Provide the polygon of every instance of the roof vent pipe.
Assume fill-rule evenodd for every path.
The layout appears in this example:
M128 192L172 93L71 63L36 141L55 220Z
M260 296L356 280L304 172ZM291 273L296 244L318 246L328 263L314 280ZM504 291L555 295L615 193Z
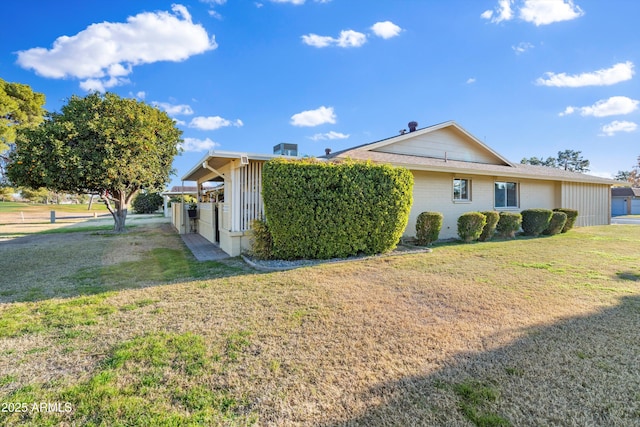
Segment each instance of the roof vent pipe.
M409 132L415 132L418 125L419 124L415 121L408 122Z

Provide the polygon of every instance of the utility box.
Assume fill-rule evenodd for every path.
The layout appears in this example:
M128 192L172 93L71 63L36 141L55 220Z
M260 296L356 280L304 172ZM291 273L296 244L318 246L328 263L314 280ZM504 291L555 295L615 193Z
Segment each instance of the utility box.
M298 145L289 143L281 143L274 146L273 149L273 154L278 155L290 156L294 156L294 157L298 156Z

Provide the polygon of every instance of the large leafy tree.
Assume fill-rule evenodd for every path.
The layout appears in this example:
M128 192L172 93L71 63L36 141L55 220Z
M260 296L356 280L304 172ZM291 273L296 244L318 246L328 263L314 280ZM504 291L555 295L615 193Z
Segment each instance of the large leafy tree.
M45 102L45 95L33 91L30 86L18 83L7 82L0 78L0 180L4 183L4 165L8 159L7 154L11 144L15 141L17 129L36 126L43 121L45 113L43 106Z
M176 128L175 123L166 113L137 100L122 98L112 93L93 93L83 98L74 95L59 113L50 114L44 122L36 128L18 131L16 149L11 153L8 173L11 180L18 185L28 186L33 188L44 187L57 191L73 193L97 193L104 200L114 219L114 231L119 232L125 231L125 222L130 202L141 189L158 190L168 181L174 156L178 154L182 131Z
M524 158L521 161L522 164L527 164L545 166L558 168L570 171L585 173L589 171L590 162L582 157L581 151L567 150L559 151L557 157L537 158L538 157Z

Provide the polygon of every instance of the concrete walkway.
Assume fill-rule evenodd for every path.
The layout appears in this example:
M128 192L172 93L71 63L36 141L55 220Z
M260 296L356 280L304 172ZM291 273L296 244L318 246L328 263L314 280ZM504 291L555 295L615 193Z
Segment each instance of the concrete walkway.
M184 242L198 261L215 261L230 258L228 254L221 250L219 246L212 243L199 234L195 233L189 233L187 234L182 234L181 236Z

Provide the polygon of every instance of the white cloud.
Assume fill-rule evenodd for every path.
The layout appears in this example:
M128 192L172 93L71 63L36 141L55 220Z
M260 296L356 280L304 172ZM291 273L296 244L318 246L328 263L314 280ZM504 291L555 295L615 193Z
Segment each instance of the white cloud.
M638 109L638 105L640 101L623 96L615 96L605 100L599 100L593 106L577 107L570 106L565 109L565 111L559 115L562 116L572 114L578 110L582 116L605 117L615 115L624 115L629 114Z
M524 5L520 10L519 17L526 22L532 22L537 26L550 24L556 22L571 20L578 18L584 15L584 11L578 6L574 5L573 0L525 0Z
M171 116L180 115L190 115L195 114L193 110L189 105L183 104L179 104L175 105L168 103L154 101L152 104L153 105L160 108L164 111Z
M499 23L503 21L508 21L513 19L513 12L511 8L512 0L499 0L498 5L495 9L495 13L493 10L487 10L481 14L481 18L490 20L493 23Z
M327 133L318 133L308 138L315 141L324 140L348 139L351 136L349 134L345 134L333 131L331 131Z
M313 34L305 35L301 37L304 43L310 46L321 48L329 46L335 42L334 38L327 36L320 36L312 33Z
M466 83L468 84L472 84L476 82L476 78L472 77L472 78L467 79Z
M238 119L234 121L231 121L218 116L212 116L206 117L200 116L192 119L190 123L189 122L189 127L198 129L203 130L215 130L224 127L232 126L239 127L243 126L243 122Z
M351 30L342 30L340 36L336 42L339 47L359 47L366 43L367 38L365 34Z
M518 55L524 53L529 50L534 48L534 45L528 42L522 42L515 46L512 46L512 48L515 52Z
M400 27L390 21L384 21L382 22L378 22L374 24L371 28L375 35L384 39L388 39L399 35L402 30Z
M519 0L516 7L518 14L518 18L526 22L530 22L537 26L575 19L584 15L584 11L571 0ZM514 0L499 0L497 5L494 10L486 10L481 14L481 18L489 20L493 23L498 23L514 19L515 15L513 7Z
M293 126L306 127L312 127L328 123L332 124L336 124L336 116L333 107L328 107L322 106L317 109L305 111L293 115L290 122Z
M618 63L607 69L603 69L592 72L575 75L568 75L564 73L557 74L552 72L545 73L543 77L537 79L536 82L539 85L554 87L572 87L595 86L606 86L629 80L634 76L634 64L630 61L622 63Z
M136 93L136 97L139 99L145 99L146 95L146 93L144 91L140 91Z
M204 139L190 138L184 138L182 145L183 150L187 152L200 152L210 150L220 145L209 138Z
M351 30L343 30L338 38L334 38L329 36L322 36L315 34L303 35L301 37L304 43L311 46L319 48L327 47L333 45L345 48L354 47L359 47L366 43L367 38L365 34Z
M115 77L111 77L107 80L93 79L88 79L80 83L80 88L86 91L91 91L104 92L108 89L117 86L119 86L130 83L129 79L119 78Z
M194 24L186 8L181 5L172 5L172 11L145 12L128 18L126 23L117 23L105 22L90 25L84 30L72 36L60 36L55 40L51 49L39 47L18 52L17 64L26 69L32 69L43 77L60 79L65 78L76 78L82 80L81 87L86 90L102 90L129 82L125 77L131 74L133 66L161 61L179 62L217 47L215 40L200 24Z
M209 15L217 19L221 19L222 15L215 10L214 7L224 5L226 2L226 0L200 0L200 2L207 4L212 8L208 11Z
M636 123L627 121L614 121L602 127L602 132L601 136L612 136L619 132L626 132L628 133L633 132L637 129L638 125Z

